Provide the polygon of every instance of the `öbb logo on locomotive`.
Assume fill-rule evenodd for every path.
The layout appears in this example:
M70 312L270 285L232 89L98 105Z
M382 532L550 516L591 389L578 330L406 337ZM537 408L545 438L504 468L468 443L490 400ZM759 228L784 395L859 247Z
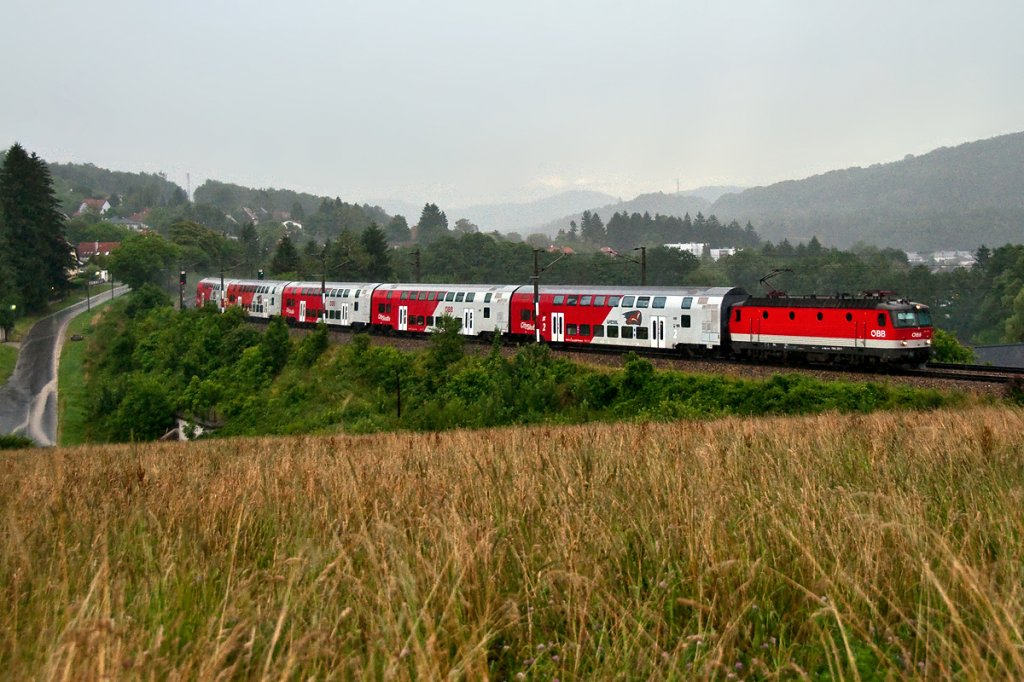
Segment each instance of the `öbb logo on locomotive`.
M400 334L426 333L436 328L443 315L458 319L463 335L491 337L497 335L515 340L621 349L670 348L689 355L751 358L806 359L831 362L921 364L931 355L932 323L928 306L901 298L891 292L867 292L856 295L788 295L775 291L766 296L753 296L741 287L647 287L600 285L539 286L535 293L533 285L381 283L377 282L315 282L206 278L197 284L196 305L239 306L249 317L260 320L282 315L290 325L307 325L319 322L335 327Z

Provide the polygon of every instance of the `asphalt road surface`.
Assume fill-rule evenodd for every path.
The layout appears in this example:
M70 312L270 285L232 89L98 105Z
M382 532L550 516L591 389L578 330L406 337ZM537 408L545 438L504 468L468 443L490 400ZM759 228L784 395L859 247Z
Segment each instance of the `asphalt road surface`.
M7 383L0 388L0 434L15 434L25 436L41 446L52 446L56 444L57 432L57 369L65 330L70 320L87 309L87 303L83 301L39 320L22 340L15 370ZM111 299L108 290L92 297L94 303ZM114 289L114 295L118 296L128 291L128 287L122 286Z

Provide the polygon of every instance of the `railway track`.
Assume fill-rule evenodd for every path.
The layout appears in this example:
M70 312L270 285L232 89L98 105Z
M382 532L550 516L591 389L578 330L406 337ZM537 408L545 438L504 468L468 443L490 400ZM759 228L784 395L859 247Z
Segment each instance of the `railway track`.
M1024 369L1020 368L942 363L930 363L922 368L890 368L846 367L830 365L795 365L748 362L725 358L689 358L672 349L636 349L637 354L654 362L660 367L692 372L725 373L748 377L767 376L780 372L797 372L811 374L823 379L874 380L904 380L929 386L953 382L968 382L979 387L986 384L992 387L983 392L998 394L1003 391L1003 386L1017 379L1024 381ZM560 346L555 344L550 346L553 353L584 362L618 364L624 353L622 349ZM408 336L402 337L372 334L375 343L392 345L405 350L419 350L430 344L427 336ZM349 329L331 328L331 339L336 342L347 342L353 334ZM479 351L490 346L490 341L467 337L467 348L475 348ZM520 344L505 342L505 351L513 354ZM294 327L291 333L301 336L309 331Z

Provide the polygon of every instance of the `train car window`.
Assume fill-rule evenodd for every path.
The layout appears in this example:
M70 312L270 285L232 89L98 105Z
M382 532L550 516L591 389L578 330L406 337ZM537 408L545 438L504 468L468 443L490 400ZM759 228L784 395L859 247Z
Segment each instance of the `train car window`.
M434 292L428 292L427 300L430 301L434 301L436 297L436 293Z
M595 325L593 329L593 336L596 338L603 338L604 334L604 329L603 325Z
M359 298L361 295L361 290L356 290L356 295L355 293L356 298Z
M424 291L419 291L421 292L418 292L417 300L427 300L427 296L428 292Z
M358 312L359 310L359 301L356 301L354 304L354 311Z
M287 299L286 304L288 307L294 306L294 299Z
M524 308L520 312L520 321L529 321L532 316L532 310Z
M386 293L386 299L391 299L392 297L393 292L392 290L388 290Z
M658 309L662 309L666 307L666 297L661 296L659 297L654 297L652 307Z
M692 297L688 296L683 298L681 309L690 309L692 304ZM739 317L737 315L737 321L739 321ZM739 313L739 310L736 311Z
M636 327L636 338L641 340L645 340L649 338L649 331L647 327Z
M622 307L633 307L635 298L634 296L623 296L621 303Z
M593 296L582 296L580 300L580 306L589 306L592 304Z
M490 307L484 307L483 310L483 316L486 320L490 318Z
M691 328L691 319L689 315L682 315L680 318L680 326L684 328Z
M619 330L618 326L614 325L608 325L606 329L608 338L619 338Z
M382 303L378 304L378 313L386 313L386 304Z
M453 302L455 299L455 292L446 292L445 299L446 302Z
M846 321L852 321L853 318L852 313L847 312L845 316Z
M564 302L564 296L562 295L555 295L553 301L553 305L562 305Z
M736 308L735 311L735 321L740 323L741 319L742 311L740 308ZM683 307L685 308L689 307L684 305Z
M816 316L816 318L819 322L820 321L823 319L823 313L819 311Z
M435 317L433 316L427 316L427 326L434 326L435 324Z
M568 324L567 327L567 332L566 330L567 335L574 336L578 335L578 330L576 324Z
M879 313L878 316L878 326L881 327L885 327L886 323L886 313Z
M593 301L593 305L599 307L604 306L606 301L605 296L595 296Z
M471 292L466 294L465 302L474 302L475 296L475 292Z
M492 294L490 293L486 293L484 299L484 303L490 303L492 299Z
M769 315L768 311L766 310L764 311L762 311L762 318L764 319L768 319Z
M566 305L571 306L576 306L578 302L578 296L574 295L568 295L566 301Z
M623 326L621 329L621 338L626 339L633 339L634 335L633 327L629 326Z
M455 302L464 302L465 296L464 292L457 292L455 296Z
M410 293L406 291L402 291L400 296L400 300L408 300L409 294Z
M795 313L794 311L790 311L788 315L790 320L794 320L795 318Z
M607 305L611 307L616 307L619 305L621 297L617 296L609 296Z
M582 324L580 327L580 335L585 336L590 336L591 334L590 325L586 324Z
M422 315L420 315L416 317L416 324L420 326L424 326L425 324L425 317Z
M637 298L636 305L637 308L648 308L650 301L650 296L642 296Z

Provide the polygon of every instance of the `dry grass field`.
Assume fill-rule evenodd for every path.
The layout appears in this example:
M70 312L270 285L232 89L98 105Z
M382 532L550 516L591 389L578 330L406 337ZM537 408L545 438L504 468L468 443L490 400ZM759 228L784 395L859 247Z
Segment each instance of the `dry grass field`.
M1024 410L981 406L964 411L510 429L424 434L282 438L4 452L0 482L0 676L9 679L761 679L1024 679Z

